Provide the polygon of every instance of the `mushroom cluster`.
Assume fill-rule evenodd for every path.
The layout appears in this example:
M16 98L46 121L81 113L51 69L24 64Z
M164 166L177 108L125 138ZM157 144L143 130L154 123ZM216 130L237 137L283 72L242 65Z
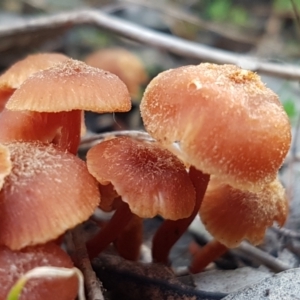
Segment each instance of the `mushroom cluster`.
M163 146L171 150L189 167L203 172L214 179L209 183L206 195L202 191L201 199L196 209L200 213L207 228L217 239L212 245L217 256L229 247L235 247L244 237L255 243L261 242L266 228L276 221L282 226L287 216L287 202L282 186L276 179L278 171L289 149L291 140L291 130L288 118L276 94L264 85L257 74L232 65L220 65L203 63L196 66L186 66L163 72L152 80L146 89L141 104L141 113L146 130ZM171 228L167 220L158 231L154 239L153 250L154 259L166 263L168 252L161 256L160 249L166 245L166 230ZM204 260L206 265L212 252L206 248L205 255L198 255L191 267L191 271L198 272L203 266L198 260ZM207 183L198 181L195 186L200 185L206 190Z
M198 252L189 270L196 272L230 247L236 247L244 238L257 245L262 241L266 228L272 225L275 220L280 226L285 222L288 210L284 189L276 177L290 145L291 136L289 120L276 94L264 85L257 74L231 65L219 65L204 63L197 66L187 66L163 72L151 81L144 94L141 104L141 113L146 129L157 142L151 144L126 138L116 138L105 141L91 148L87 155L87 165L90 172L98 181L103 199L99 207L106 211L117 210L110 222L87 244L92 258L114 241L119 253L130 259L137 259L141 236L141 222L139 218L148 218L158 214L166 219L153 238L152 256L154 261L167 264L170 249L184 232L199 212L208 229L217 240L208 244L202 253L209 253L206 257ZM187 193L180 192L181 185L172 170L165 163L175 159L175 154L183 164L181 168L185 177L189 177L189 189L194 191L193 202ZM160 206L168 204L169 196L175 201L179 211L190 207L187 213L176 216L168 217L165 212L171 213L172 208L166 206L166 212ZM129 233L133 239L128 251L129 243L123 242ZM166 195L166 186L169 192L176 191L172 196ZM162 149L168 150L163 154Z
M92 66L98 58L96 54L87 59L88 65L60 54L46 53L29 56L8 69L0 78L0 265L4 259L7 266L20 255L20 271L11 273L8 283L4 283L4 276L0 275L0 285L6 286L5 294L17 278L29 268L41 264L32 262L27 269L21 264L33 253L47 257L53 252L60 256L60 247L51 243L70 229L88 219L97 207L105 211L116 211L111 219L87 244L90 257L94 257L112 243L123 257L137 261L142 240L142 219L161 215L165 220L154 236L152 249L153 261L168 264L169 251L198 213L215 240L196 253L190 268L191 272L198 272L214 259L231 247L235 247L245 238L255 244L262 242L266 229L276 221L280 226L286 221L288 206L284 190L276 176L290 146L291 134L289 121L276 95L262 83L258 75L231 65L219 65L204 63L197 66L187 66L163 72L153 79L147 87L141 102L141 114L146 130L155 140L151 142L130 137L112 137L97 144L87 151L86 163L76 156L84 123L83 111L92 111L98 113L125 112L131 109L130 93L135 96L137 91L130 78L124 83L114 74ZM45 258L52 265L71 267L70 261L58 262ZM73 292L59 299L74 299L74 283L70 278ZM128 66L122 59L120 65ZM101 55L109 58L109 52ZM39 294L46 300L48 295ZM106 58L102 63L105 69ZM117 73L119 66L112 71ZM129 235L131 242L126 242Z
M100 194L97 182L89 172L84 161L76 156L79 143L82 124L83 110L90 110L100 113L107 112L121 112L130 110L131 106L130 95L124 83L115 75L103 70L91 67L82 62L71 59L61 54L45 53L30 56L12 66L0 78L0 98L2 108L0 115L0 208L1 215L0 236L0 257L10 255L16 258L20 256L21 262L19 268L17 261L8 260L17 270L7 283L0 282L1 286L11 286L17 275L21 276L31 267L45 264L27 262L22 257L24 251L33 251L29 256L34 257L36 253L41 256L38 260L48 262L48 265L70 267L71 260L60 261L59 250L50 247L50 252L58 253L58 264L47 258L47 250L35 248L56 239L72 228L89 218L100 203ZM78 290L73 283L73 292L60 294L59 299L74 299ZM43 295L42 280L39 292L44 300L53 297ZM32 295L28 294L21 299L33 299ZM28 267L22 267L23 262ZM42 299L39 295L35 299Z

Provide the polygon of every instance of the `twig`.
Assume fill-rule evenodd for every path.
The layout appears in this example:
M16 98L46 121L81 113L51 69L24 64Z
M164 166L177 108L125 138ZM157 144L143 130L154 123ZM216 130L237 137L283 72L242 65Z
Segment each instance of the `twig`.
M0 26L0 39L16 36L31 32L41 31L47 29L55 28L64 29L75 25L92 24L98 27L139 42L145 44L172 52L179 55L210 62L235 64L250 70L282 78L300 80L300 68L289 64L279 64L263 61L255 57L238 54L214 48L185 40L160 33L154 31L103 13L99 11L91 10L83 10L56 14L42 17L37 17L26 19L22 22L14 24Z
M70 235L66 238L68 239L68 249L73 260L75 264L82 272L84 276L85 285L87 293L87 300L104 300L104 298L101 290L102 288L101 284L95 273L92 268L90 260L88 256L87 251L82 233L81 227L79 226L72 230Z
M258 248L253 246L250 244L246 242L242 242L238 248L236 249L246 254L251 258L254 258L275 272L279 272L287 270L293 268L276 258L263 251ZM237 250L233 249L229 251L234 252Z
M294 138L291 145L290 154L290 161L289 159L286 165L287 167L288 183L287 181L286 193L289 200L293 199L295 182L295 173L294 162L296 161L297 157L297 150L299 138L300 124L300 114L298 114L297 121L294 134L293 136Z
M297 23L298 27L298 32L299 34L300 24L300 16L298 8L295 1L294 0L290 0L292 4L293 8L293 9Z
M90 149L93 146L97 144L106 139L117 137L127 136L135 139L140 140L151 142L155 141L154 140L147 132L132 130L119 130L121 131L116 131L108 132L97 134L93 134L89 136L83 138L81 141L79 149L79 153L84 153Z
M286 228L280 227L282 228L272 227L271 226L271 230L275 231L277 233L289 238L298 239L300 239L300 232L297 232Z
M125 0L123 1L132 4L149 8L167 16L171 17L173 19L186 22L195 26L199 29L204 29L218 34L229 39L240 42L250 44L255 44L258 42L258 38L252 34L251 35L248 31L247 34L241 32L230 26L223 24L218 24L211 22L206 21L202 19L197 15L190 12L186 12L181 9L181 7L176 7L174 2L171 7L163 3L159 4L156 2L152 2L145 0Z
M148 141L154 141L154 140L147 132L134 130L119 130L121 131L116 131L108 132L97 134L92 134L91 136L85 137L82 139L80 145L82 145L89 144L95 142L99 142L105 139L115 137L127 136Z
M216 300L221 299L226 296L226 294L217 292L208 292L199 290L182 283L175 277L173 272L165 266L157 264L147 264L127 261L117 256L101 254L91 262L98 277L103 281L104 286L114 294L115 298L113 299L128 299L132 300L139 299L174 299L197 300Z
M286 264L273 256L254 246L246 242L242 242L237 248L231 249L227 252L233 255L241 257L244 253L250 260L256 259L255 260L266 266L270 269L275 272L279 272L287 270L293 267ZM201 228L199 219L196 219L194 225L189 229L191 233L195 236L196 240L201 240L201 242L208 242L214 238L207 232L206 234L200 233L199 228Z

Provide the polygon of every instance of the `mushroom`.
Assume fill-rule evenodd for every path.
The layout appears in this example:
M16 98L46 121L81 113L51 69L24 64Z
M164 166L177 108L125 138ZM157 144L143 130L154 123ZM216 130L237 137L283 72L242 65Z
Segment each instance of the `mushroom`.
M37 72L51 67L56 64L67 60L69 58L63 54L55 53L40 53L36 54L30 55L23 59L17 62L8 69L5 73L0 76L0 112L2 111L6 103L9 98L20 85L31 75Z
M177 157L167 150L162 148L155 144L137 140L127 137L119 137L102 142L91 148L87 154L87 167L89 171L98 181L103 186L107 186L105 196L104 194L100 207L108 208L113 207L117 208L115 213L108 224L98 233L95 238L88 243L88 247L92 257L101 252L107 245L115 240L134 215L143 218L151 218L157 215L160 215L167 219L175 220L189 217L193 211L195 204L195 191L186 171L184 166ZM112 186L115 191L113 194ZM139 248L140 244L135 247Z
M14 251L28 246L44 243L57 238L67 230L88 219L99 204L100 196L97 182L89 173L84 162L74 155L62 150L51 144L45 144L37 142L13 142L4 144L9 154L12 167L10 172L4 179L4 183L0 193L0 245L5 245Z
M255 245L260 244L264 238L266 229L271 226L276 222L281 226L285 223L288 213L288 203L284 189L278 179L266 185L263 189L258 192L253 192L245 190L239 190L221 182L216 178L211 178L200 209L200 215L202 222L215 239L207 244L195 254L190 270L193 273L198 273L206 266L215 259L226 252L230 248L236 247L245 239Z
M0 299L3 300L7 299L7 296L14 283L27 272L36 267L45 266L52 266L57 267L72 268L73 264L69 256L58 246L53 243L49 243L44 245L24 248L20 251L13 251L6 247L0 245ZM78 278L74 277L63 279L48 278L40 279L31 279L27 284L20 297L20 300L50 300L54 299L67 300L72 300L76 299L78 288Z
M126 85L130 93L133 98L138 98L140 91L140 86L146 82L148 78L145 68L141 60L135 55L131 52L123 48L105 48L97 51L91 54L86 57L85 61L88 65L102 69L110 72L118 76Z
M219 65L206 63L195 66L186 66L163 72L151 81L146 90L141 103L141 113L146 130L160 143L174 152L186 163L207 174L212 174L225 183L237 188L255 191L259 191L276 178L277 172L283 161L290 147L291 135L289 120L276 94L264 85L257 74L232 65ZM165 236L161 236L153 246L153 248L164 248ZM167 258L159 258L165 262Z
M26 141L39 140L47 143L51 142L73 153L77 153L80 137L81 115L83 110L89 110L101 113L106 112L118 112L127 111L131 108L130 96L124 83L116 76L105 71L88 66L82 62L70 59L48 69L35 73L23 82L23 83L12 95L6 105L6 109L0 114L0 124L1 128L0 137L1 142L8 142L12 140L21 140Z

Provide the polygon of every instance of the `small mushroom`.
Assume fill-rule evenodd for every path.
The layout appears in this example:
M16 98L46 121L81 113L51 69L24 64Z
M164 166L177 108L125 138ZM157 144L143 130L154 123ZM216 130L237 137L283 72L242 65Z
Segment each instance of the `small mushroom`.
M58 246L53 243L49 243L44 245L24 248L20 251L13 251L6 247L0 245L0 299L3 300L7 299L7 296L14 283L27 272L36 267L45 266L72 268L73 264L69 256ZM41 279L31 279L21 293L20 300L51 300L55 299L64 300L72 300L76 299L78 288L78 280L74 275L73 277L64 279L47 278Z
M288 118L276 94L266 87L261 81L258 75L233 65L219 65L206 63L195 66L186 66L163 72L151 81L146 90L141 103L141 112L144 124L149 134L165 147L177 154L188 166L193 166L204 173L216 176L225 183L237 188L258 191L275 179L278 171L289 149L291 140L291 130ZM158 232L159 236L153 246L155 253L159 253L159 248L164 248L166 237ZM159 257L158 260L167 261L167 257ZM194 209L198 210L202 201L198 201L199 206ZM205 189L208 182L203 182Z
M88 66L85 63L70 59L48 69L35 73L26 80L23 83L12 95L6 105L6 109L0 114L0 125L2 129L0 133L0 141L22 140L24 141L39 140L45 142L51 142L75 154L79 145L81 126L82 110L89 110L101 113L106 112L118 112L127 111L131 108L130 96L124 83L116 76L108 72ZM11 122L12 117L14 122Z
M141 84L144 84L148 79L147 72L146 74L145 68L141 60L135 55L131 52L123 48L105 48L97 51L91 54L86 57L85 61L88 65L108 71L118 76L126 85L130 93L133 98L137 98L139 96L140 88Z
M4 145L8 149L12 166L11 171L4 179L4 183L0 193L0 245L5 245L11 249L16 250L32 245L44 243L57 238L67 230L88 219L99 204L100 196L97 182L89 173L84 162L72 154L61 150L53 145L44 144L40 142L12 142Z
M88 245L90 250L91 256L95 256L104 249L107 245L115 240L123 229L128 223L134 214L142 218L151 218L157 215L160 215L167 219L175 220L189 217L194 210L195 202L195 191L183 164L171 153L167 150L160 147L158 145L125 137L121 137L105 141L91 148L87 154L87 166L89 171L98 181L102 185L111 185L106 190L106 195L100 207L103 205L106 209L113 205L118 207L110 221ZM112 185L116 194L112 193ZM116 203L114 199L119 199Z
M190 268L191 273L198 273L206 266L230 248L237 247L243 240L247 240L255 245L260 244L264 238L266 229L273 225L274 221L282 227L286 220L288 213L288 203L284 189L278 179L268 184L260 192L252 192L245 190L239 190L221 182L217 178L212 178L209 184L200 209L200 217L207 230L211 233L215 240L210 242L197 252ZM210 252L210 256L206 255Z

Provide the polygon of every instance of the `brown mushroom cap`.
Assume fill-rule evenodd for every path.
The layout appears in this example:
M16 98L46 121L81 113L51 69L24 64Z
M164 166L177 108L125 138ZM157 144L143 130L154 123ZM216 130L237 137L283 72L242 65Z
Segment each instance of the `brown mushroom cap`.
M12 65L5 73L0 76L0 90L13 89L13 90L19 88L24 81L30 76L35 73L39 71L47 69L58 63L60 63L69 59L68 57L62 54L58 53L39 53L37 54L32 54L21 60Z
M91 148L87 154L87 167L91 174L102 184L107 184L112 183L116 191L129 206L133 213L143 218L150 218L159 214L165 218L174 220L187 217L192 213L195 203L195 191L183 164L170 152L156 145L128 138L129 137L122 137L105 141Z
M258 75L250 71L243 70L233 65L219 65L203 63L197 66L187 66L163 72L151 81L145 92L141 105L141 110L143 121L148 132L166 146L178 141L187 162L206 173L213 174L233 186L248 189L259 189L266 183L273 181L289 149L291 138L291 132L288 118L276 94L266 87L260 80Z
M0 189L1 189L4 183L4 180L6 176L10 174L12 168L12 164L10 158L10 154L8 148L3 145L0 144Z
M6 104L6 108L13 110L26 110L40 112L56 112L76 110L88 110L101 113L104 112L121 112L130 110L131 106L130 96L125 85L117 76L105 71L91 67L80 61L70 59L46 70L38 72L29 77L14 93Z
M263 188L260 192L256 193L236 189L226 184L220 183L216 178L212 178L210 182L200 209L200 217L209 232L221 243L230 248L238 246L244 238L254 244L258 244L262 242L267 228L271 226L276 221L281 227L286 220L288 212L288 203L285 195L285 191L281 184L277 179Z
M28 77L36 72L52 67L54 64L59 63L68 59L68 57L62 54L56 53L40 53L36 54L30 55L23 59L17 62L8 69L5 73L0 76L0 112L4 108L5 104L16 88L17 90L20 86Z
M139 92L140 85L146 82L148 78L146 73L145 68L141 60L135 55L129 51L123 48L110 48L99 50L89 55L85 60L88 65L108 71L118 76L126 85L130 93L133 97L137 97Z
M53 243L49 243L41 246L31 247L23 249L20 251L13 251L3 246L0 247L0 299L5 300L11 288L19 278L27 272L36 267L45 266L51 266L68 268L72 268L73 264L69 256L58 246ZM20 300L51 300L55 299L64 300L74 300L76 297L78 289L78 281L76 277L70 277L72 278L60 279L49 278L37 279L31 279L26 284L20 296Z
M11 173L5 178L5 182L0 193L0 244L5 245L14 250L20 249L27 246L42 243L55 239L66 231L87 219L98 205L100 198L97 182L89 173L83 161L68 152L61 151L52 145L47 145L37 142L13 142L6 145L10 152L11 160L13 165Z

